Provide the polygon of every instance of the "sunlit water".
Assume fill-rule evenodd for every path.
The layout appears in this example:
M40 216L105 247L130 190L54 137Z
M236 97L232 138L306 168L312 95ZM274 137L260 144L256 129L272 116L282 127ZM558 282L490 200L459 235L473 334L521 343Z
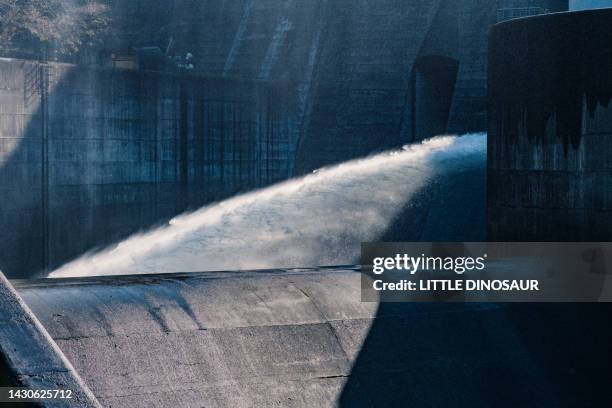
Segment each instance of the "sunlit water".
M400 210L408 206L418 193L437 177L483 161L486 154L486 138L484 134L472 134L460 137L442 136L392 152L387 152L323 169L308 175L235 197L175 218L167 225L145 233L133 236L114 246L97 253L87 255L56 270L50 277L63 277L255 269L347 264L355 263L359 257L360 243L364 241L374 241L384 233Z

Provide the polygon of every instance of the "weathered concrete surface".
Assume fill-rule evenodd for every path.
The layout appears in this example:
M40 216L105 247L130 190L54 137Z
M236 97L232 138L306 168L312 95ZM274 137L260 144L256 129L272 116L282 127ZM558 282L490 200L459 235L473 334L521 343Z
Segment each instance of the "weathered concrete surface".
M172 406L317 406L319 402L331 403L339 394L351 367L347 351L353 353L367 333L368 324L351 333L342 327L345 320L372 318L378 305L359 303L359 275L350 271L319 273L292 271L285 273L277 271L265 273L230 273L48 281L20 283L21 292L43 320L60 346L64 350L104 405L143 407Z
M497 25L492 30L489 45L489 110L487 190L488 198L488 240L495 241L609 241L611 228L610 165L612 126L610 105L612 70L610 48L612 41L610 26L612 12L563 13L517 20ZM602 340L609 341L612 335L609 323L610 304L558 304L541 306L521 305L510 308L519 318L516 327L525 345L538 355L539 362L551 384L557 399L539 406L608 406L612 398L604 382L612 356Z
M491 33L489 76L488 185L488 231L490 240L551 241L608 241L612 227L612 190L610 157L612 152L612 54L610 47L612 40L612 9L556 14L512 21L495 26Z
M194 54L195 69L205 75L289 81L296 92L296 111L300 144L296 169L299 173L415 140L412 124L414 65L418 57L432 55L453 58L459 62L459 70L449 115L442 125L445 131L459 133L482 131L486 128L486 46L488 29L495 21L499 2L487 0L412 0L408 1L388 0L369 1L363 0L241 0L231 1L205 0L157 0L112 0L111 4L118 22L122 22L119 47L129 44L149 45L153 43L165 49L172 37L171 55ZM132 21L142 21L141 25L134 27Z
M184 211L244 190L260 187L289 177L295 154L296 141L292 138L293 123L289 105L290 93L283 85L244 80L212 79L147 72L84 69L65 64L44 65L21 60L0 60L0 249L0 266L9 277L24 277L57 267L68 260L96 247L108 244Z
M41 65L26 61L4 60L0 62L0 139L0 190L5 198L0 203L0 262L9 277L28 277L39 272L49 271L88 251L108 245L142 229L149 229L175 215L236 193L270 184L289 177L297 148L291 111L291 93L284 84L230 79L215 80L150 72L99 70L84 69L64 64ZM484 238L484 161L472 172L457 171L436 181L398 217L385 239L455 240L458 236L477 241ZM459 210L448 203L460 198L466 204ZM40 90L48 89L49 93L43 98ZM446 222L442 217L453 217L453 222ZM49 85L39 83L41 76Z
M11 386L28 387L32 389L54 389L73 390L74 398L70 401L53 400L43 405L50 407L100 407L99 403L42 325L14 289L9 282L0 271L0 386Z
M444 406L490 406L495 407L588 406L604 400L612 334L598 305L508 306L476 304L381 304L360 302L360 275L350 267L326 269L212 273L58 280L16 281L18 290L104 406L157 407L228 407L276 406L291 407L362 406L405 406L406 401L417 407Z

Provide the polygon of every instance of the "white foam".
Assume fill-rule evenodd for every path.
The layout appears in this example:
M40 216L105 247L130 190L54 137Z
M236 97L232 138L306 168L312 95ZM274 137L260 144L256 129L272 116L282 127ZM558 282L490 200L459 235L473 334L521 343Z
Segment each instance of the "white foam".
M113 247L94 254L90 254L67 264L52 273L50 277L63 277L255 269L311 266L354 263L358 259L361 241L375 241L388 227L394 217L414 195L436 176L483 159L486 151L486 138L484 134L473 134L460 137L442 136L392 152L388 152L322 169L309 175L235 197L175 218L167 225L143 234L133 236Z

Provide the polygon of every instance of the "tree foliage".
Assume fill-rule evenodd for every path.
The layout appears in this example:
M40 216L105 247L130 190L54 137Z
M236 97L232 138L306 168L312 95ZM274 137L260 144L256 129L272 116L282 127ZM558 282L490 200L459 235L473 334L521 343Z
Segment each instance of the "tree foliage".
M110 21L109 11L107 6L95 0L0 0L0 50L5 52L19 50L26 48L44 49L50 47L57 53L67 55L73 54L81 50L84 46L93 45L108 28Z

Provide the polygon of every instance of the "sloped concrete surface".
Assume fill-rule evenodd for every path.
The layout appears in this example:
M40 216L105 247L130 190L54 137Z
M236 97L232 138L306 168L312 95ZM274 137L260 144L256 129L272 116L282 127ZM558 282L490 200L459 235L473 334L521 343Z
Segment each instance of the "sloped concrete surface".
M141 278L106 278L83 280L38 281L31 283L19 283L22 292L57 341L106 406L265 406L288 403L295 406L311 406L314 401L332 402L338 396L351 369L351 363L331 322L352 318L370 319L376 314L377 304L360 303L359 274L347 270L322 273L296 271L236 274L232 273L154 276ZM358 343L367 333L367 325L353 334Z
M18 290L103 405L111 407L254 407L400 406L408 398L418 406L445 406L453 401L480 406L502 406L498 392L519 388L508 403L528 403L530 395L537 390L536 404L556 401L547 376L521 337L506 308L495 305L471 304L383 304L360 302L360 275L355 268L337 268L161 275L22 281L15 281ZM513 378L508 383L491 374L504 371ZM431 392L443 388L445 393Z
M0 368L1 385L9 385L41 390L46 389L60 389L73 391L74 398L70 400L61 400L47 401L43 406L54 407L72 406L77 407L100 407L100 405L66 358L37 319L0 271L0 357L2 361Z

